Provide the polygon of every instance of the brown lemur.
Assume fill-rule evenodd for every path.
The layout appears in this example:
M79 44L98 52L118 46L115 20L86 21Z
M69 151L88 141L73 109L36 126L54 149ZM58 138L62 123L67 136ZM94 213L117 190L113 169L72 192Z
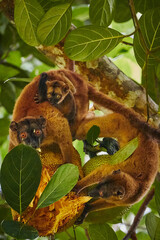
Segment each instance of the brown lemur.
M26 118L31 117L38 118L41 116L45 118L46 120L46 134L40 147L44 147L50 145L52 145L52 143L55 143L59 145L63 158L64 163L67 162L71 162L72 160L72 148L73 150L72 141L72 136L71 134L69 125L67 120L63 115L57 108L53 106L47 101L44 102L40 104L36 104L34 100L34 98L36 95L38 91L39 82L40 80L40 76L37 76L27 85L25 87L18 98L14 107L12 121L18 122L25 119ZM17 141L15 141L14 133L15 132L10 130L9 134L10 136L10 141L9 150L10 150L15 146L17 145Z
M63 73L62 73L61 77L63 78L63 82L58 79L54 79L56 80L49 81L47 73L42 73L41 76L38 88L38 93L35 97L35 101L37 104L45 101L49 101L52 105L59 109L68 120L70 124L74 120L76 112L76 107L75 100L73 94L75 94L76 90L71 82L67 79Z
M133 127L130 123L130 121L123 116L117 113L114 113L97 119L89 120L81 124L77 131L77 135L79 136L79 139L85 139L85 135L86 135L91 126L96 125L100 127L100 137L113 137L117 139L120 145L120 148L128 143L132 138L138 137L138 147L130 157L125 161L115 165L105 163L98 167L78 182L75 189L78 193L90 186L94 186L92 190L89 190L89 195L99 200L94 201L86 206L86 211L90 212L91 211L119 206L127 206L133 204L141 199L147 192L151 186L154 180L158 170L159 150L157 141L151 136L143 133L139 130ZM98 184L96 187L93 185Z
M91 100L97 104L106 108L110 109L115 112L119 113L127 118L133 126L137 128L142 131L151 135L155 138L160 139L160 130L155 128L151 126L146 122L145 123L145 118L141 116L132 109L128 108L121 104L110 98L106 95L99 91L90 84L88 83L78 74L69 70L62 69L58 70L51 70L45 73L43 78L42 76L38 87L38 98L40 102L46 101L47 100L54 106L58 107L62 113L65 112L72 113L72 106L75 105L76 112L74 116L70 125L72 136L76 138L76 130L85 119L90 117L88 113L89 107L89 100ZM55 96L57 96L57 91L59 100L55 105ZM65 86L68 90L64 93L62 85L65 84ZM70 96L69 100L65 101L68 95ZM54 86L55 82L58 87ZM73 88L75 89L73 92Z

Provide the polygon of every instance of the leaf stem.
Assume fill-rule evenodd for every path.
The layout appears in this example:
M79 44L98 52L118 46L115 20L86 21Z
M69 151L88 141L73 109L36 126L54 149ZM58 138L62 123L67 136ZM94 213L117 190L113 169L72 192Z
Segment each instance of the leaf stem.
M129 2L129 4L133 20L133 21L136 31L137 29L139 34L140 40L143 46L146 51L147 55L149 51L149 50L146 44L145 40L141 31L138 19L136 15L136 12L133 0L128 0Z

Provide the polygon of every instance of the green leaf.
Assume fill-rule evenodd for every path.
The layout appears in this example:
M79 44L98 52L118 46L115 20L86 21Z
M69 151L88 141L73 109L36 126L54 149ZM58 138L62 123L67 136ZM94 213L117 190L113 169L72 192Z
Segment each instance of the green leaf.
M69 3L64 3L66 4L61 4L53 7L47 11L47 12L43 17L40 22L37 31L37 35L39 39L40 42L45 45L54 45L58 43L64 37L68 31L71 24L71 19L72 15L71 4Z
M6 117L2 118L0 120L0 129L1 135L0 133L1 137L8 136L8 131L10 123L9 119Z
M115 233L111 227L107 224L91 224L93 225L89 225L89 233L91 240L95 240L99 239L104 240L118 240L118 239Z
M15 86L11 83L6 83L2 85L1 92L1 102L2 104L6 109L9 113L12 113L13 112L13 108L15 103L16 95L16 91Z
M97 211L90 212L85 219L85 222L94 223L101 223L110 222L110 223L121 218L125 213L129 211L129 207L123 206L118 206L120 207L115 207L101 210Z
M2 191L8 204L16 211L21 214L27 207L33 198L37 190L40 181L41 175L41 163L40 158L37 152L31 147L20 144L9 152L6 156L2 164L1 171L1 181Z
M65 164L61 166L60 166L52 177L42 194L39 200L37 205L37 209L46 207L57 201L70 192L77 182L79 177L79 172L78 167L72 164Z
M83 167L84 174L87 175L96 168L102 165L103 164L107 164L112 165L119 164L124 161L131 156L138 146L138 138L135 138L128 142L128 144L123 147L113 155L101 155L91 158Z
M124 161L131 156L138 146L138 138L136 138L132 139L132 140L128 142L128 144L123 147L112 156L111 157L111 165L119 164L120 163Z
M117 31L113 29L108 28L107 30L106 28L99 26L94 26L91 25L87 26L81 27L71 32L66 39L64 46L64 50L66 54L70 59L80 61L89 61L100 57L106 54L111 51L114 47L118 45L118 43L122 41L123 37L124 36Z
M94 125L89 129L89 130L87 134L87 135L86 139L89 144L93 145L93 144L96 140L98 137L100 133L100 128L98 126Z
M10 220L4 220L2 223L2 227L3 231L9 235L10 236L14 238L21 239L33 239L38 237L38 231L34 228L25 224L23 224L23 223Z
M119 0L115 0L115 12L116 14L114 16L114 21L119 23L129 21L127 20L131 19L132 15L131 17L131 13L129 5L128 0L124 0L120 1Z
M134 0L134 1L136 12L139 12L143 14L144 13L148 10L158 7L160 7L160 1L158 0Z
M134 39L134 51L136 59L139 65L140 65L143 69L145 65L147 60L148 67L154 65L160 61L160 46L159 42L160 36L160 8L155 9L147 11L141 17L139 21L140 28L143 36L144 41L138 31L136 33Z
M155 181L155 199L157 210L160 216L160 182L159 181Z
M1 63L0 68L0 81L3 81L18 74L19 72L17 69L3 65Z
M146 227L149 235L151 239L152 240L159 240L160 238L160 218L156 217L153 213L149 213L148 215L147 213L145 224L146 222Z
M96 25L107 27L111 22L113 19L114 12L115 8L115 0L91 0L90 5L89 13L90 15L91 22Z
M38 24L40 20L44 14L44 11L40 4L39 4L37 0L15 0L15 5L14 18L17 30L23 41L32 46L36 46L40 44L39 43L37 39L36 33L38 25Z

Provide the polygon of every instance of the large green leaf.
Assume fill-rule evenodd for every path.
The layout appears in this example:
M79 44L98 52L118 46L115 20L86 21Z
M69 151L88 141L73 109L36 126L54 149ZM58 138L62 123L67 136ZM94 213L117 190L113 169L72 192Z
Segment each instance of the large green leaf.
M87 134L87 138L86 138L88 143L92 144L91 145L95 142L98 137L100 133L100 128L98 126L94 125L89 129L89 130Z
M108 28L107 30L106 28L99 26L94 26L90 25L88 26L81 27L71 32L66 39L64 47L64 50L66 54L70 59L79 61L87 61L95 59L100 57L106 54L111 51L114 47L118 45L118 43L122 41L123 37L124 36L117 31L113 29Z
M89 15L90 13L90 18L92 22L92 23L97 25L106 27L110 24L113 19L114 12L115 8L115 0L91 0L90 4Z
M8 204L15 210L21 214L27 207L33 198L37 190L40 181L41 175L41 163L40 158L36 150L32 149L31 147L20 144L9 152L6 156L2 164L1 171L1 181L2 191Z
M39 4L37 0L15 0L14 20L15 20L17 30L22 39L28 44L32 46L36 46L40 44L39 43L37 39L36 33L38 25L38 24L40 20L44 14L44 11L40 4Z
M118 239L115 233L111 227L107 224L91 224L93 225L89 225L89 233L91 240L95 240L99 239L104 240L118 240Z
M142 33L143 37L140 35L138 31L136 33L134 39L134 51L136 59L139 65L143 68L144 68L147 61L148 67L160 62L160 41L159 43L160 35L160 8L156 8L158 9L149 10L143 14L139 21L140 29Z
M64 3L66 4L61 4L53 7L47 11L47 12L43 17L40 22L37 31L37 35L39 39L40 42L45 45L54 45L58 43L66 34L68 31L71 24L72 11L71 8L71 3Z
M78 180L79 176L79 172L78 167L72 164L66 164L61 166L60 166L52 177L42 194L39 200L37 205L37 209L46 207L62 198L64 196L69 193L76 184Z
M2 223L2 227L3 231L9 235L10 236L17 239L33 239L38 237L38 231L34 228L31 226L26 225L20 222L18 222L10 220L4 220Z
M160 218L156 217L153 213L149 213L146 217L146 222L145 220L147 230L149 235L151 239L152 240L159 240L160 238Z

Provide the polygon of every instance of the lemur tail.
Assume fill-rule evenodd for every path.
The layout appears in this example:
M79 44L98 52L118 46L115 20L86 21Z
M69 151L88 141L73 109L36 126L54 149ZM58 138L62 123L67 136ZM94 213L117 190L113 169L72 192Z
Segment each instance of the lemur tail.
M90 84L88 87L89 97L89 99L101 106L102 106L111 110L122 115L128 119L133 126L141 131L147 135L151 135L154 138L160 141L160 129L157 129L148 124L142 116L134 111L135 110L126 107L120 103L117 102L101 92L97 90L93 87Z

